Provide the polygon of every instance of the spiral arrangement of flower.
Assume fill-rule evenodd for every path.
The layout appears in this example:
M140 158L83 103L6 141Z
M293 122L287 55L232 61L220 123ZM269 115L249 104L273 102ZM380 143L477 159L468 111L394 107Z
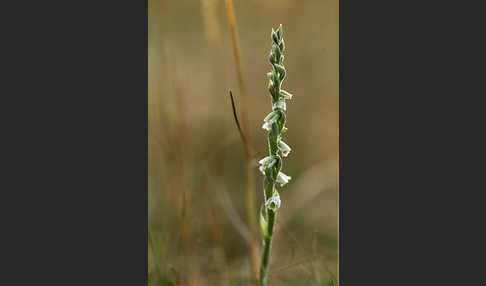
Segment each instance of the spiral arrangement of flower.
M282 25L280 25L277 30L272 29L272 47L269 56L269 60L273 68L271 72L267 73L269 81L268 89L271 97L272 111L264 119L264 123L262 128L268 131L268 137L269 155L259 161L260 166L259 169L264 176L264 192L266 220L261 209L260 214L260 224L263 236L263 250L260 271L260 285L268 285L267 277L270 248L275 221L276 214L281 204L279 193L275 187L277 183L282 187L290 181L291 177L281 172L282 164L282 157L287 157L291 149L281 138L282 134L288 130L285 126L286 120L286 100L292 99L292 94L286 91L281 89L282 83L286 75L286 71L283 63L284 57L283 52L285 47L282 35Z

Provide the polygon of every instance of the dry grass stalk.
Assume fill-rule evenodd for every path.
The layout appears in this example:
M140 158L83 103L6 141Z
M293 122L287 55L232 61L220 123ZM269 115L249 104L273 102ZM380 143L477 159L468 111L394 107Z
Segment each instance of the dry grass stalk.
M232 0L225 0L226 7L232 38L238 86L241 100L241 121L242 129L246 139L245 149L246 167L246 177L247 199L246 197L248 223L252 238L250 244L250 260L252 275L255 280L255 284L257 284L258 278L258 246L256 240L257 224L255 214L256 214L254 182L254 172L252 164L253 155L253 151L250 145L250 135L248 127L248 114L247 99L244 86L241 59L237 31L237 27Z

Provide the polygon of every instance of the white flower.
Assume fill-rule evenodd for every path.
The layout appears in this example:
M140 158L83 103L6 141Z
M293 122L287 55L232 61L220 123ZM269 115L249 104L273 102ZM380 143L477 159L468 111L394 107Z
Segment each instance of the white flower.
M285 101L281 100L278 101L273 105L273 109L279 108L283 110L286 110L286 105Z
M291 99L293 95L288 92L284 90L280 90L280 95L283 96L284 99Z
M271 129L271 125L275 122L276 122L278 118L278 114L275 112L273 111L267 115L264 119L264 123L262 126L262 128L268 131L272 130Z
M268 162L272 159L274 158L272 156L268 156L264 158L259 161L258 163L262 165L266 164Z
M262 128L268 131L272 130L271 129L271 125L267 122L264 122L263 126L262 124Z
M283 153L281 154L285 157L287 157L291 150L291 149L286 143L281 140L280 140L278 144L278 149Z
M276 121L277 119L278 114L275 112L273 111L269 113L264 119L265 122L272 122L272 123Z
M277 192L274 192L273 196L266 201L265 206L269 209L275 212L277 210L280 208L280 202L281 204L280 198Z
M288 183L291 179L291 176L289 176L281 172L279 172L276 180L277 183L281 183L280 184L281 187Z
M259 169L262 174L265 175L265 170L266 168L270 168L274 166L274 164L278 161L276 161L275 157L271 156L267 156L259 161L260 166Z
M262 166L260 166L259 169L262 174L265 175L265 168Z

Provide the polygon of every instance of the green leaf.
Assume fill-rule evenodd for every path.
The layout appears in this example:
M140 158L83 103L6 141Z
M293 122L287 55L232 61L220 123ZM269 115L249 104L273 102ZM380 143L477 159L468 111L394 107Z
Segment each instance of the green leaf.
M273 183L270 176L271 176L271 169L266 169L265 172L264 182L265 200L271 196L272 195Z
M263 235L266 239L268 236L268 224L264 217L262 212L263 210L263 204L260 209L260 227Z
M278 121L277 120L278 128L278 133L281 133L283 128L284 128L284 126L286 122L286 116L284 112L280 111L279 112L279 116L280 114Z
M279 45L280 50L283 52L285 50L285 46L284 41L285 40L281 39L281 43Z
M276 188L274 188L273 193L274 196L279 196L279 193Z
M278 64L274 65L274 66L279 73L283 72L284 70L285 72L285 67L283 65Z
M282 24L280 24L276 31L275 31L279 39L281 38L283 33L282 28Z
M273 29L272 27L272 34L271 34L273 42L276 44L279 44L279 38L277 34Z
M276 164L273 166L272 171L272 181L275 182L277 178L279 172L280 172L282 165L282 159L278 155L276 156L277 160Z
M272 51L271 53L270 51L269 58L270 63L274 64L275 62L276 64L276 60L275 55Z

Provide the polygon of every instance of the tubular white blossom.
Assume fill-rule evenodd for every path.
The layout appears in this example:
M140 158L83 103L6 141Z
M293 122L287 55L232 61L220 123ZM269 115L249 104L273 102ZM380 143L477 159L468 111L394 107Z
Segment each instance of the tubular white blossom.
M278 101L273 105L273 109L279 108L285 111L286 109L286 105L285 101L280 100Z
M288 92L284 90L280 90L280 93L283 98L286 99L290 100L291 99L293 95Z
M274 156L273 158L272 156L271 160L266 163L266 168L272 168L277 162L277 161Z
M265 169L273 167L277 161L274 156L267 156L259 161L260 166L259 169L262 174L265 175Z
M268 131L270 131L271 127L271 124L267 123L269 122L264 122L264 125L263 123L262 128Z
M264 123L262 126L262 128L268 131L270 131L271 127L272 124L277 121L278 117L278 114L273 111L267 115L264 119Z
M275 112L274 111L270 112L264 119L264 122L267 122L272 123L276 121L277 119L278 114Z
M281 154L285 157L287 157L291 150L291 149L286 143L281 140L280 140L278 144L278 149L283 153Z
M258 163L262 165L266 164L268 162L272 159L274 158L272 156L268 156L264 158L259 161Z
M276 182L280 184L281 187L288 183L291 179L291 176L289 176L281 172L279 172L277 177Z
M265 168L263 166L263 165L259 167L260 172L264 175L265 175Z

